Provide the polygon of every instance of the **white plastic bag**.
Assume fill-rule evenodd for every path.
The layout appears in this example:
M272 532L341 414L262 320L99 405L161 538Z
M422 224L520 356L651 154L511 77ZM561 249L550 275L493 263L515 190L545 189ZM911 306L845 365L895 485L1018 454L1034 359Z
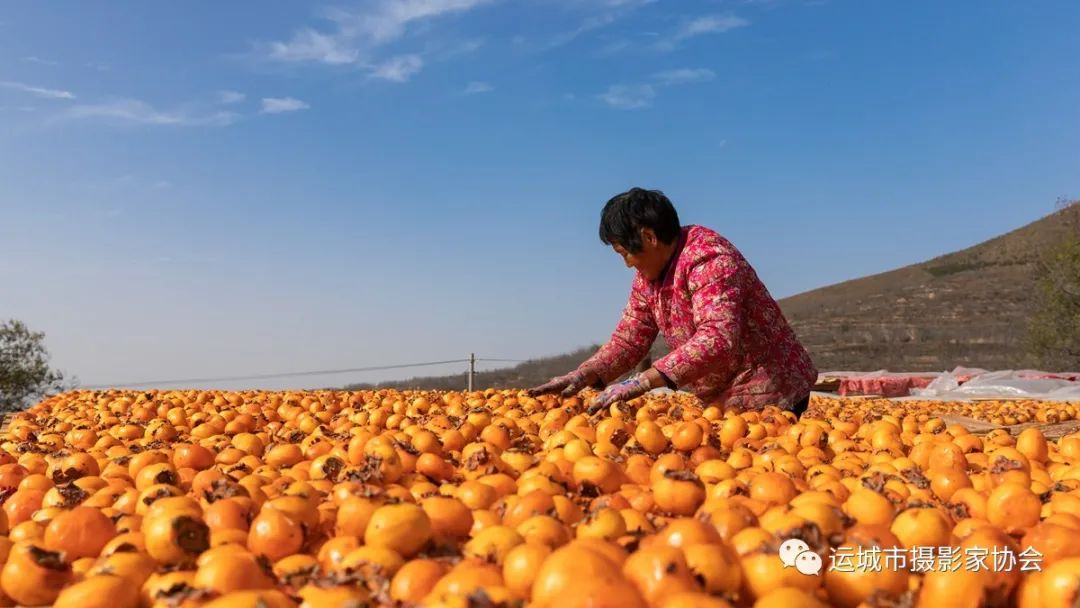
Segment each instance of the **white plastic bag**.
M1043 399L1051 393L1060 389L1076 388L1077 383L1064 380L1046 379L1036 379L1027 369L1022 373L1011 370L1003 370L979 375L956 388L941 394L941 398L1014 398Z
M965 383L981 375L988 373L988 371L980 368L969 368L957 366L953 371L942 373L925 388L920 389L916 388L911 390L911 395L921 397L935 397L955 390Z
M1071 386L1067 386L1053 391L1046 395L1045 400L1050 401L1058 401L1080 403L1080 382L1072 382Z

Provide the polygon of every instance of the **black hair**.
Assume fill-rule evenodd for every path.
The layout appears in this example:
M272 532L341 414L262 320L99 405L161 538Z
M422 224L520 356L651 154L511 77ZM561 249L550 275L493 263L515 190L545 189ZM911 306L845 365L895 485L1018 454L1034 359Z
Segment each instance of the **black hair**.
M606 245L617 244L631 253L639 253L642 248L640 232L641 228L651 228L661 242L668 244L674 243L680 234L681 226L677 212L669 199L659 190L646 190L635 187L610 199L603 208L599 230L600 240Z

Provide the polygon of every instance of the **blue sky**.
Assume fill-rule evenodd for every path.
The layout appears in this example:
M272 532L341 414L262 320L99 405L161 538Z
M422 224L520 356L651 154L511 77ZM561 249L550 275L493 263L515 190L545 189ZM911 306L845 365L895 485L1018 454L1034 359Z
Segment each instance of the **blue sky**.
M776 298L922 260L998 235L1051 212L1058 196L1080 196L1080 6L1074 2L870 2L831 0L369 0L348 2L10 3L0 14L0 311L45 332L55 364L88 384L353 367L477 356L519 358L556 353L607 338L624 302L632 274L596 236L599 211L608 197L634 185L662 189L674 200L684 222L710 225L741 247ZM408 371L239 384L303 386L408 376Z

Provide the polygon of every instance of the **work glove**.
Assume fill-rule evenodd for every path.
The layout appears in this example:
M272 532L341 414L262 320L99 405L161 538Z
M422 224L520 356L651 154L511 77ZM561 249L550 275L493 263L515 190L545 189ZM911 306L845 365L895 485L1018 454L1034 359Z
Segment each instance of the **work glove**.
M651 390L650 384L643 374L638 374L619 383L609 386L593 399L587 410L590 415L607 408L612 404L619 401L628 401L642 395Z
M569 397L575 395L581 390L599 381L595 374L585 371L579 370L575 370L567 374L556 377L543 384L528 390L527 395L534 396L551 393L558 392L564 397Z

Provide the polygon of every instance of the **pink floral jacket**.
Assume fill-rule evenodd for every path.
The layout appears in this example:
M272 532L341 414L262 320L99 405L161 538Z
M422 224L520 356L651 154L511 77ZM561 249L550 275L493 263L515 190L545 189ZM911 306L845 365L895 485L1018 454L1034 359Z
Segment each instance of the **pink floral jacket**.
M706 403L719 403L742 410L759 409L771 403L786 409L808 395L818 375L817 370L776 303L742 254L727 240L707 227L683 226L672 262L659 282L649 282L639 274L634 278L628 304L610 340L578 368L595 372L608 384L628 371L645 356L660 331L672 351L652 364L681 389L692 391Z

